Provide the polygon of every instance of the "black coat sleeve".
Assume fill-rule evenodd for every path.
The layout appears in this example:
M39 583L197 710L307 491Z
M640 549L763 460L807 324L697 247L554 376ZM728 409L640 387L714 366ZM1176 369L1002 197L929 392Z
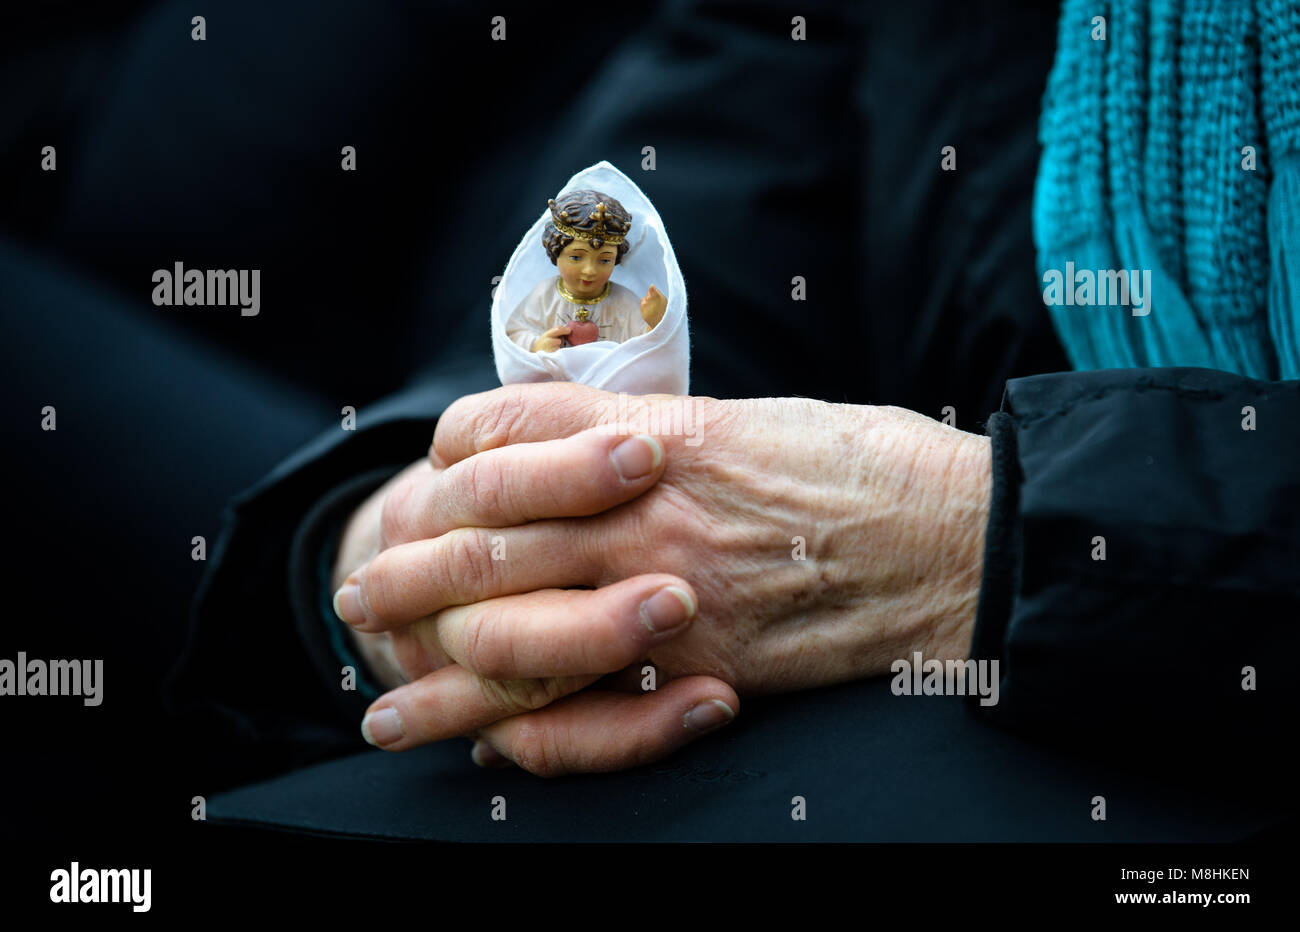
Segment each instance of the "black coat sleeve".
M1062 373L1011 380L988 427L993 449L993 498L986 542L986 566L971 656L1000 662L999 702L976 713L1035 740L1060 741L1091 754L1145 755L1204 763L1213 759L1271 760L1296 722L1295 661L1300 635L1300 382L1265 382L1207 369L1176 368Z
M469 364L441 371L401 392L357 411L355 431L335 427L299 450L227 506L221 534L209 553L208 564L192 605L188 644L166 683L165 696L182 732L206 748L205 773L215 785L246 780L365 747L358 728L363 710L376 693L365 665L348 656L346 638L329 604L328 571L341 529L349 514L379 485L428 451L438 416L455 398L499 385L492 369ZM345 689L342 668L350 659L357 670L357 689Z

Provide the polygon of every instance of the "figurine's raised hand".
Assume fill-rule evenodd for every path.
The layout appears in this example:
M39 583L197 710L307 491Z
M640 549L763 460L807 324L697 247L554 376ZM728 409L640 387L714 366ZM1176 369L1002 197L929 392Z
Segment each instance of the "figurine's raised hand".
M555 352L564 346L564 338L572 331L568 323L551 328L539 336L531 348L531 352Z
M640 312L649 329L653 329L662 319L667 309L667 298L652 284L640 301Z

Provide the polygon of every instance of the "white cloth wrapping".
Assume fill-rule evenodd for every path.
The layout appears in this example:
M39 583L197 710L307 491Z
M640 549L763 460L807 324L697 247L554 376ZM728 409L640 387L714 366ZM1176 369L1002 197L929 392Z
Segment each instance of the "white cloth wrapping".
M496 289L492 307L492 341L497 372L503 384L550 381L572 381L615 392L689 394L689 337L685 283L659 214L639 186L610 163L604 160L574 175L561 191L592 189L616 198L632 215L628 252L615 267L611 278L640 298L652 283L667 296L667 307L663 318L653 330L620 343L603 340L588 344L563 348L553 353L533 353L510 340L505 325L512 312L544 281L553 282L558 273L542 245L542 232L551 215L546 207L515 250Z

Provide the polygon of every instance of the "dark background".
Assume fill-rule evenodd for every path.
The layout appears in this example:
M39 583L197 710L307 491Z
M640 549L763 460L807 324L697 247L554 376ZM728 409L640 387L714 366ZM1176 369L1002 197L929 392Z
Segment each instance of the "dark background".
M215 541L225 502L318 432L336 428L342 405L364 406L436 368L489 363L489 291L522 233L574 172L605 158L638 181L665 219L690 292L694 393L728 397L800 395L841 402L902 405L937 418L951 404L963 429L981 431L1008 377L1068 369L1040 302L1029 225L1040 98L1053 55L1056 7L1048 3L918 1L849 4L703 3L581 5L434 3L48 3L9 19L0 37L0 370L7 409L4 478L10 499L4 552L13 590L0 656L105 659L105 704L91 710L72 698L7 698L0 706L9 746L1 836L92 845L108 837L180 845L196 783L212 789L247 778L250 768L173 725L158 696L163 677L184 643L188 603L204 567L189 558L194 534ZM235 308L153 307L151 273L179 261L189 268L261 268L261 314L244 319ZM957 147L958 172L938 171L942 146ZM44 404L58 407L58 432L39 430ZM807 17L808 41L790 41L791 15ZM507 41L490 41L491 15L507 17ZM358 171L340 171L341 146L356 146ZM41 147L57 147L58 171L40 171ZM807 278L808 301L790 301L792 276ZM207 41L191 41L192 15L207 16ZM640 170L645 145L656 147L657 171Z

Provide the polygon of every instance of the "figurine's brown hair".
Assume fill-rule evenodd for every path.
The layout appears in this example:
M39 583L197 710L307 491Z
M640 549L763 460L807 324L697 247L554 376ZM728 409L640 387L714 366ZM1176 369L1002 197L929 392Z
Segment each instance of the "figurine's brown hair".
M633 217L619 201L598 191L584 189L568 192L548 202L552 216L543 229L542 244L554 265L562 251L575 239L557 229L553 220L557 220L577 230L589 232L596 226L596 209L599 204L605 204L604 219L605 231L624 236L624 241L616 245L615 265L619 263L631 246L626 239ZM590 241L594 248L600 249L606 242L599 237L592 237Z

